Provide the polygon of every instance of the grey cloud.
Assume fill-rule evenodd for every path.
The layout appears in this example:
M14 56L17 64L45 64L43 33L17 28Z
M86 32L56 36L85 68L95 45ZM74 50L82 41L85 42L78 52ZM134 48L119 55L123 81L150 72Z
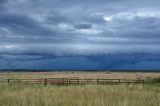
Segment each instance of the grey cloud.
M159 60L160 58L158 54L151 55L145 54L128 54L122 55L117 54L115 55L110 55L92 56L78 56L70 57L49 57L48 59L45 54L43 58L36 59L36 56L33 56L34 58L31 56L19 56L9 55L4 58L1 56L0 62L3 62L0 65L1 68L17 68L38 69L73 69L77 70L84 69L104 70L108 69L113 70L122 69L133 70L137 69L146 70L155 70L159 69L157 65L159 64ZM145 63L146 66L140 63ZM152 65L148 65L148 63L151 64L152 62ZM26 61L25 59L26 57ZM155 63L156 61L156 65ZM73 66L74 64L74 68Z
M0 62L5 63L0 66L2 68L6 67L7 65L13 68L17 68L18 64L25 62L25 63L20 65L21 68L31 65L30 68L34 67L34 65L41 68L45 67L52 68L57 66L62 67L64 66L60 65L65 63L64 67L70 68L68 65L76 66L79 62L87 64L90 69L93 65L97 66L92 68L100 67L105 68L107 67L113 69L117 66L117 67L121 66L122 68L127 66L134 65L140 63L144 61L159 61L160 45L160 17L160 11L159 5L160 1L156 0L87 0L0 0ZM77 64L72 63L70 64L66 64L75 59L77 59ZM84 65L78 65L78 68L88 66ZM52 67L52 62L57 65ZM43 67L39 66L43 63ZM134 55L136 54L142 54L140 55ZM74 58L76 56L79 58Z
M5 6L5 2L6 4L8 0L0 0L0 11L2 14L4 10L5 11L6 10L4 4Z
M10 44L5 45L1 45L0 50L0 54L5 54L12 55L10 54L21 55L44 55L61 56L87 56L94 55L92 56L102 55L122 53L122 54L135 53L149 53L153 54L155 53L159 53L160 51L160 50L156 48L159 48L160 46L158 45L148 45L140 44L136 45L114 44L106 45L98 44L100 45L82 44L76 44L72 45L72 43L68 44L64 43L65 44L58 43L60 44L55 44L47 43L49 44L43 43L44 44L36 43L32 43L28 44L16 44L8 45Z
M154 66L151 67L151 65L145 66L141 65L143 66L140 66L144 68L139 68L140 63L146 62L150 63L155 62L159 63L158 61L160 60L160 56L157 54L156 53L151 55L152 54L148 54L144 53L143 54L139 53L134 53L136 54L112 54L108 55L94 56L86 57L90 60L95 62L99 62L100 65L101 63L101 69L103 70L107 69L116 70L122 69L123 70L152 70L159 69ZM131 67L128 67L129 66Z
M151 5L149 0L145 3L137 4L142 1L135 0L134 2L136 6L131 5L134 1L121 0L123 1L115 0L104 0L100 1L94 0L70 0L66 1L62 0L49 0L45 1L37 0L31 1L33 0L25 1L17 0L15 1L8 1L5 5L6 10L2 13L0 13L0 32L1 30L0 39L0 44L3 45L2 49L0 51L3 54L35 54L57 55L58 54L63 56L66 55L96 55L114 53L126 53L145 52L152 53L156 52L159 53L160 51L156 49L160 44L158 41L160 37L159 35L160 31L160 25L159 27L160 20L157 14L159 13L158 7L150 6ZM135 15L136 13L141 12L146 14ZM104 18L112 16L114 17L106 19ZM128 5L124 5L123 3L129 3ZM146 15L147 14L151 15L150 17ZM15 46L12 48L9 46ZM142 5L142 10L141 7L139 5ZM152 3L153 5L157 3Z
M4 27L9 29L10 31L15 33L16 34L31 35L47 35L51 33L53 34L53 32L48 29L46 29L46 28L42 26L37 22L31 18L27 16L15 14L0 14L0 25Z
M78 29L91 29L92 27L92 25L90 24L79 24L75 25L75 28Z
M72 22L72 20L64 14L61 13L57 11L53 11L47 16L46 17L45 21L49 24L58 25L56 24L63 23L68 23Z
M28 17L22 15L16 14L6 14L2 13L4 14L0 14L0 21L1 23L0 24L5 26L6 24L6 26L19 25L23 27L28 27L29 28L33 26L37 26L35 22L35 21Z
M102 15L89 15L91 16L87 16L83 18L84 20L84 21L97 24L102 24L106 23L105 20L104 20Z
M7 0L0 0L0 4L3 3L7 2Z
M110 22L109 21L105 27L107 29L109 29L103 32L104 35L108 35L109 30L110 31L110 35L108 36L117 37L123 37L131 39L133 38L146 39L151 39L155 38L156 39L160 37L159 35L160 31L160 25L159 27L160 19L157 17L143 17L135 16L137 17L132 17L134 18L127 20L124 16L124 18L122 17L114 19Z

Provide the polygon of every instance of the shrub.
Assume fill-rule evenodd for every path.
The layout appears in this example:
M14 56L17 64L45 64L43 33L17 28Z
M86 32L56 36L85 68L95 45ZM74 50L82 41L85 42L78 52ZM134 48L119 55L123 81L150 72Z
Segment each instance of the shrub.
M146 82L151 83L160 83L160 77L156 78L154 78L148 77L146 80Z

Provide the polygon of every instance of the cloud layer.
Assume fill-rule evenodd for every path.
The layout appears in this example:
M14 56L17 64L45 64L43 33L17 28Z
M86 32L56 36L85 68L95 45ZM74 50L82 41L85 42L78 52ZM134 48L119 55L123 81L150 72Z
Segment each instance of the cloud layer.
M0 56L3 57L0 61L4 61L5 60L4 64L6 65L14 60L16 61L23 60L23 61L32 60L33 62L39 59L38 61L52 57L52 62L55 57L61 58L64 57L66 59L58 61L64 61L68 60L68 57L72 58L76 56L81 56L86 59L81 59L83 60L88 59L88 57L97 57L103 56L107 57L110 55L115 56L123 54L124 55L129 55L129 57L135 54L148 54L151 60L153 56L157 56L160 52L160 34L160 11L159 5L160 1L156 0L140 0L142 1L136 0L77 0L13 0L15 1L7 0L0 0ZM87 60L95 63L101 65L103 64L99 61L94 61L90 58ZM143 59L135 61L137 62L148 61L145 56ZM123 63L126 64L128 61L130 64L129 59ZM117 58L116 61L120 61ZM153 60L156 61L160 61L160 60ZM111 64L113 62L110 60Z

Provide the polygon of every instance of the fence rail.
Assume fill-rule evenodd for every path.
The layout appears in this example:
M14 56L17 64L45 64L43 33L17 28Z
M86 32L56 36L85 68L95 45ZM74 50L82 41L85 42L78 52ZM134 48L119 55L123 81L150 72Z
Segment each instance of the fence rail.
M73 77L71 78L47 78L31 79L0 79L0 84L7 84L5 83L12 84L18 83L31 84L41 84L48 85L46 84L59 85L78 85L93 84L101 85L114 84L143 84L148 83L144 81L146 80L140 80L124 79L82 79L77 77Z

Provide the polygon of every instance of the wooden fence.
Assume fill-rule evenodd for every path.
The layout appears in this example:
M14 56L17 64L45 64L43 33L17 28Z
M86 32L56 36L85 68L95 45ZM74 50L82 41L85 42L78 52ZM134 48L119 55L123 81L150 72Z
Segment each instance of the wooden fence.
M0 84L6 84L4 83L13 84L17 83L32 84L41 84L48 85L46 84L59 85L78 85L93 84L101 85L114 84L142 84L146 83L145 80L140 80L124 79L82 79L75 77L71 78L47 78L31 79L0 79Z

